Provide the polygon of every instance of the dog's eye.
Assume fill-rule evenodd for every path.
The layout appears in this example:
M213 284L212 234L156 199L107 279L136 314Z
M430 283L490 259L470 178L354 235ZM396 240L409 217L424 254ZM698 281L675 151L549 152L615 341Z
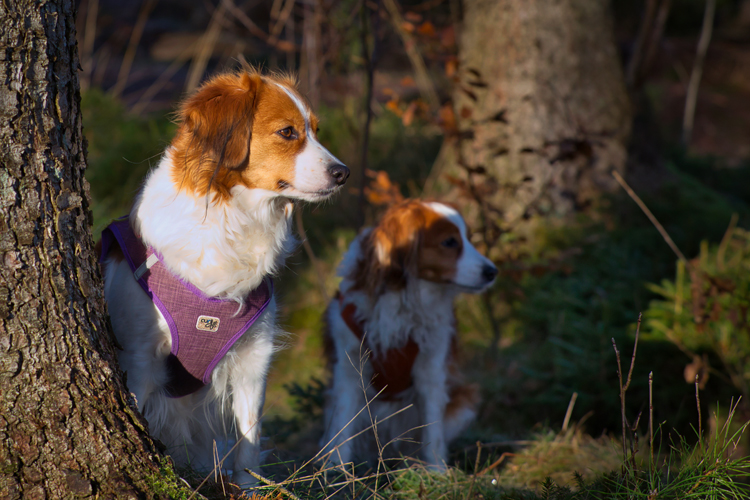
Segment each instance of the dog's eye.
M442 246L446 248L458 248L459 244L459 241L454 237L452 236L448 238L441 242L441 246Z
M293 140L297 138L297 134L294 128L290 126L280 130L276 132L279 135L283 138L289 140Z

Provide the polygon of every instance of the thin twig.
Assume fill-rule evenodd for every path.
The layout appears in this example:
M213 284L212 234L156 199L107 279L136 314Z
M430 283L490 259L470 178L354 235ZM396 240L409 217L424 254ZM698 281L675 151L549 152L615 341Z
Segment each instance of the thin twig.
M243 435L239 437L234 445L230 449L226 454L218 463L214 465L214 469L210 472L194 490L187 500L191 500L197 495L202 498L203 498L198 492L206 483L210 478L212 474L215 474L216 470L221 468L221 467L226 460L239 445L248 433L255 428L255 427L260 421L260 417Z
M222 0L222 3L230 14L232 14L236 19L242 23L251 34L267 42L269 35L256 24L241 10L230 0Z
M268 34L255 23L251 20L249 16L240 9L230 0L222 0L222 6L253 35L259 38L276 49L286 52L292 52L300 48L291 43L287 41L280 41L276 38Z
M373 433L376 447L378 451L378 459L377 464L375 485L374 487L377 492L381 467L386 471L385 463L383 459L383 453L388 443L386 445L382 445L378 431L378 422L377 417L373 418L373 414L369 404L367 406L368 415ZM363 357L363 351L366 337L363 338L360 344L360 366L358 371L360 379L360 384L365 400L367 399L367 390L370 384L366 384L363 374L368 357L365 354Z
M696 373L695 378L695 390L696 400L698 415L698 424L699 444L702 452L703 448L702 418L699 391L699 375L700 374Z
M621 366L620 353L616 345L615 339L611 338L612 344L615 351L617 364L617 370L619 381L621 411L622 429L622 445L623 459L627 461L626 434L626 427L625 404L625 394L623 390L623 380Z
M510 456L511 457L517 454L509 452L504 452L497 460L475 475L479 477L494 469L498 466L504 461L506 457Z
M346 425L333 436L321 449L317 454L303 464L302 469L322 456L327 457L331 455L334 450L328 452L323 455L323 450L329 447L343 431L357 419L361 413L368 409L369 405L387 389L384 386L374 397L368 400L366 397L365 406L361 409L348 421ZM382 421L385 421L414 406L411 404L401 409L384 418ZM369 429L369 427L346 439L345 443L358 436ZM363 346L364 338L360 344L360 350ZM353 361L349 358L350 363L356 368ZM359 370L360 380L362 377L362 372Z
M634 363L636 356L637 349L639 337L639 333L641 324L642 317L642 313L639 313L636 332L634 345L627 381L623 390L627 390L629 387L631 382L633 369L634 367Z
M475 462L474 473L471 481L470 486L465 498L468 499L474 498L472 496L473 491L478 475L477 473L478 471L481 454L482 448L482 444L479 440L476 443L477 448L477 452Z
M572 395L567 408L566 413L562 427L563 432L567 431L569 423L572 413L574 407L578 396L578 392L574 392Z
M617 347L614 338L611 339L613 347L615 351L617 364L620 392L621 415L622 431L622 440L623 460L628 461L626 431L629 427L627 424L625 404L626 398L625 399L626 392L630 385L632 378L632 374L637 351L642 314L640 312L638 320L636 333L631 361L626 383L623 386L623 379L621 363L620 352ZM635 451L633 443L631 441L631 449L633 453L630 457L634 456ZM639 414L634 427L637 426L641 414ZM635 432L633 427L632 431Z
M156 95L160 91L188 60L190 56L195 50L198 43L198 39L183 50L178 56L147 89L140 97L138 101L131 110L132 114L139 115L143 113Z
M222 23L226 9L226 5L223 1L214 11L205 32L199 40L199 53L194 57L188 72L185 87L186 92L192 92L198 85L203 77L208 63L222 30Z
M433 83L428 73L426 65L414 37L403 28L404 24L404 20L397 5L396 0L384 0L384 4L391 18L395 29L401 38L407 55L411 63L415 73L415 79L421 95L425 100L434 114L439 108L439 100L437 92Z
M221 463L221 458L219 453L217 444L215 438L212 442L213 447L214 473L214 482L219 482L220 481L222 489L223 494L226 498L226 489L224 484L223 475L220 470L219 464Z
M482 448L492 448L508 446L509 447L522 447L527 446L535 442L531 440L510 440L508 441L504 441L490 442L482 443ZM471 445L463 448L462 451L467 452L473 449L476 445Z
M86 13L85 32L81 52L81 59L84 70L84 72L80 80L81 91L89 88L91 84L93 71L93 49L96 36L96 24L99 0L88 0L86 4Z
M717 250L716 260L717 268L722 273L725 269L725 256L726 250L731 240L738 221L738 213L733 213L730 219L730 222Z
M283 17L286 13L284 25L286 29L286 38L289 43L294 44L295 42L295 20L293 15L291 15L295 0L288 0L289 6L288 13L286 7L282 14ZM296 52L286 52L286 61L287 69L295 68L296 64Z
M631 434L630 447L631 451L630 456L631 464L634 470L636 470L636 466L635 457L638 450L638 435L637 431L642 413L640 410L634 423L630 428Z
M703 71L706 54L710 43L713 27L716 0L706 0L706 5L701 33L698 44L695 61L688 86L685 105L683 121L683 131L682 140L684 146L688 146L691 138L693 129L698 92Z
M149 16L156 4L158 0L145 0L141 8L135 25L132 32L120 69L116 83L111 92L113 96L118 97L125 88L136 53L144 28Z
M635 356L638 349L638 338L641 328L641 314L638 315L638 326L635 332L635 342L633 345L633 354L630 358L630 368L628 374L627 382L623 385L622 368L622 364L620 360L620 351L614 338L612 338L612 346L615 350L615 356L617 359L617 373L620 383L620 411L622 419L622 459L627 461L628 457L626 433L625 431L628 427L628 422L625 416L625 393L630 385L633 374L633 368L635 365Z
M641 70L647 43L649 41L653 23L657 12L657 4L658 0L647 0L643 19L626 72L626 83L631 87L634 85Z
M654 452L653 429L653 373L652 370L649 374L649 434L650 456L650 468L654 467Z
M301 470L314 461L322 454L325 449L329 447L338 436L358 418L360 414L367 410L370 417L371 424L337 445L331 450L322 455L322 459L327 460L334 452L339 453L339 462L342 462L339 450L340 446L356 438L362 434L370 430L374 430L379 453L378 469L375 474L369 476L376 478L375 490L377 490L377 483L382 475L388 475L388 471L380 473L380 465L385 466L382 456L382 450L392 442L388 442L384 447L380 445L377 433L377 425L379 422L373 418L370 409L370 405L386 388L381 389L371 400L367 398L367 390L368 386L365 385L363 376L364 366L368 355L367 351L363 352L364 346L364 338L360 344L360 363L358 368L350 356L349 361L359 375L365 398L365 406L357 412L341 430L326 443L316 455L302 465ZM405 407L395 412L380 420L380 423L384 422L409 409L414 405L409 404ZM287 484L294 478L297 473L296 472L281 484ZM374 495L377 499L377 493L366 486ZM344 475L350 476L349 472L343 469ZM415 430L422 426L414 428ZM412 429L405 432L410 432ZM351 477L354 477L352 472Z
M665 229L656 218L637 194L632 189L618 172L613 170L612 175L639 207L649 219L659 232L665 241L680 260L684 262L687 267L692 270L692 266L674 242Z
M361 174L357 218L357 228L364 226L365 188L366 178L365 174L368 164L368 155L370 131L370 127L373 116L372 107L372 102L374 90L374 74L378 58L378 31L377 27L380 6L378 1L376 5L377 10L372 23L373 42L371 52L368 46L368 35L370 24L370 15L367 1L363 0L361 7L361 35L362 55L365 62L366 80L365 105L365 121L363 129L360 162Z
M665 26L668 19L671 8L672 0L663 0L660 6L654 26L651 34L651 38L647 46L648 47L642 65L641 73L646 72L651 65L662 40Z
M104 76L108 68L111 55L111 49L107 44L103 44L100 49L97 50L96 55L96 64L94 65L95 69L92 73L90 87L101 87L104 79Z
M301 63L300 73L307 91L307 96L314 109L318 106L320 99L320 72L321 68L320 57L321 50L320 13L320 0L313 0L304 3L303 8L304 15L303 20L303 51L301 55Z
M283 0L273 0L269 15L269 33L273 32L274 26L274 21L276 21L276 24L279 24L278 21L281 10L281 7Z
M270 45L274 45L282 31L291 18L293 28L293 17L291 14L296 0L287 0L283 7L278 14L276 21L270 31L268 42ZM287 33L287 41L294 47L294 39L293 34ZM276 5L276 0L273 5Z
M249 469L244 469L245 471L256 479L262 482L267 485L275 488L279 490L279 491L293 500L300 500L300 498L295 495L291 492L279 484L271 480L264 477Z

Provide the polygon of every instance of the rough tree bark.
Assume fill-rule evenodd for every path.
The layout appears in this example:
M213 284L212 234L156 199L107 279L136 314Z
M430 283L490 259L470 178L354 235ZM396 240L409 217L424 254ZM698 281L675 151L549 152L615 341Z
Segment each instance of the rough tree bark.
M0 164L0 392L0 499L120 498L151 498L157 495L149 491L159 475L159 453L145 430L145 421L129 405L115 356L91 234L88 186L83 176L86 161L81 122L73 0L17 0L0 2Z
M486 241L495 241L502 230L524 231L528 220L567 215L587 206L601 194L615 187L610 170L624 170L631 119L630 105L613 37L608 2L587 0L465 0L459 48L459 77L453 98L457 129L452 140L447 141L436 165L437 181L435 191L464 205L470 217L483 219ZM482 202L478 204L464 203L467 195Z

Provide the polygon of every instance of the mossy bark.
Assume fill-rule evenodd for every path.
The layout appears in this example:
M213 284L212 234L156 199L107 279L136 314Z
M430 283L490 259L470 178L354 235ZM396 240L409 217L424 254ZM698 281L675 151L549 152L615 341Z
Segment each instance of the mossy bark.
M489 226L498 225L494 230L517 230L531 219L562 217L584 209L616 185L610 174L612 169L624 170L631 119L630 105L614 40L608 2L596 0L464 0L464 17L459 44L459 74L453 97L457 129L443 149L436 165L439 177L435 191L464 205L471 219L483 214ZM465 202L468 189L473 197L483 199L483 206Z
M160 457L139 413L128 404L124 383L116 362L112 333L107 319L100 274L92 240L88 187L83 175L86 163L85 142L82 132L73 0L7 0L0 2L0 164L0 393L0 499L128 498L152 498L151 486L159 474Z

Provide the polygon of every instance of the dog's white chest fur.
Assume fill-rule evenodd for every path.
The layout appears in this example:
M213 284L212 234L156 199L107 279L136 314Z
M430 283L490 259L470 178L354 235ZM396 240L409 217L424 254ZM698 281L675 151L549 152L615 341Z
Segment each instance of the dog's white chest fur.
M346 181L350 171L317 141L317 118L298 92L291 76L266 75L247 67L242 70L214 76L181 103L178 112L179 129L157 168L149 175L129 217L135 233L158 253L168 270L209 297L237 301L238 311L249 292L280 267L295 244L290 229L293 200L322 201L338 191ZM165 359L171 351L171 334L164 318L135 280L121 254L111 251L104 263L105 291L114 330L123 350L118 359L128 378L127 382L156 437L162 440L178 463L206 471L213 470L212 441L229 437L237 440L233 480L243 487L256 482L244 469L259 467L260 415L264 404L266 377L278 332L275 321L276 305L273 298L258 319L232 347L213 370L210 384L196 393L172 400L165 393L166 371Z
M478 401L477 387L464 384L455 365L452 347L456 340L456 323L453 310L453 299L461 292L479 292L491 285L497 273L496 267L470 244L463 218L452 208L443 204L408 200L389 209L376 227L362 232L351 245L340 266L340 299L331 302L326 312L327 333L332 345L332 379L325 406L326 432L321 444L332 461L343 463L356 459L369 461L415 455L439 469L445 466L448 445L474 418ZM395 359L408 359L414 353L413 342L419 347L413 362L400 365L410 372L401 374L401 380L411 380L407 386L391 375L383 376L392 364L381 360L393 354ZM391 383L393 392L377 380L379 376Z
M279 330L275 323L277 302L273 299L255 322L234 345L214 369L210 384L196 393L180 398L169 398L163 389L169 378L165 361L172 348L172 337L166 320L133 277L129 265L124 260L108 259L105 263L105 292L116 337L123 348L119 356L120 367L127 373L127 384L149 424L150 432L164 443L177 463L191 466L199 470L211 470L214 465L212 449L214 439L240 440L236 460L254 467L258 463L259 419L264 397L265 380ZM238 300L280 265L294 242L289 233L288 209L273 206L275 199L259 200L253 209L206 206L194 198L176 190L169 176L170 158L167 154L157 169L150 175L133 211L135 229L141 231L143 240L159 251L169 269L184 281L194 284L205 294ZM235 481L243 482L242 472L237 472ZM236 203L248 202L239 194ZM233 460L223 464L231 469Z

